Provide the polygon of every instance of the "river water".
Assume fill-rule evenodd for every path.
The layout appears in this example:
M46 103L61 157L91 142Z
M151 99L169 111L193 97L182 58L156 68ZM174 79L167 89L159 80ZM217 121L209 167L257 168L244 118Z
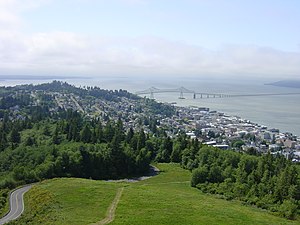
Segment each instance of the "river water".
M180 106L194 106L205 107L232 115L236 115L254 122L273 128L277 128L284 132L291 132L296 135L300 136L300 95L264 96L233 97L227 98L199 98L193 99L193 94L189 93L184 93L185 99L179 99L180 93L162 93L160 94L154 94L154 98L163 102L175 102ZM208 79L186 78L174 78L170 79L152 78L125 78L123 77L117 78L103 77L105 78L81 79L68 79L62 80L77 86L98 86L105 89L124 89L133 92L144 90L153 87L163 89L184 87L195 92L231 94L263 94L270 93L274 94L283 93L300 93L300 89L264 85L264 81L244 80L228 80ZM51 80L6 80L0 82L0 86L4 86L29 83L38 83L48 82Z

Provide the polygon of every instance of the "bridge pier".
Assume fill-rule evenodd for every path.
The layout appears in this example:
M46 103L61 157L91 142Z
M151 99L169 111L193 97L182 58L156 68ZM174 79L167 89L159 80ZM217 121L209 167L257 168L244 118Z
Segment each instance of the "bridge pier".
M154 99L154 93L152 92L150 92L150 99Z
M184 91L180 91L180 94L179 99L184 99L183 92Z

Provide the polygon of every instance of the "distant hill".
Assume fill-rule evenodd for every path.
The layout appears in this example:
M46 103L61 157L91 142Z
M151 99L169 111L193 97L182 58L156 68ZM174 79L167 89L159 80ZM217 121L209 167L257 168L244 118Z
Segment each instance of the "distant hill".
M37 80L49 80L72 79L90 79L90 77L72 76L61 76L47 75L41 76L43 75L1 75L0 73L0 81L11 80L30 80L28 81Z
M268 83L265 85L270 85L282 87L300 88L300 80L281 80L283 81L279 81L272 83Z

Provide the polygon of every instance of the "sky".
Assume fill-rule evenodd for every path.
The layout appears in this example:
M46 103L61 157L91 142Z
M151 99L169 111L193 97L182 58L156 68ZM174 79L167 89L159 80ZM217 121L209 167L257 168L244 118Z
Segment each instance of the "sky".
M300 1L296 0L108 0L0 0L0 75L50 75L99 77L104 76L186 76L205 77L209 76L222 77L258 77L282 79L300 78Z

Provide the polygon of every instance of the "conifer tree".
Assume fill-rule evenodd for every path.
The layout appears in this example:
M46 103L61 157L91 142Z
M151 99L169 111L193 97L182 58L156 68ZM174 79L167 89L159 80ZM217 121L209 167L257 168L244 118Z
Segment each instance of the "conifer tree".
M90 129L88 124L85 124L85 125L82 131L81 130L80 140L85 143L89 143L90 142L92 137L92 133Z

